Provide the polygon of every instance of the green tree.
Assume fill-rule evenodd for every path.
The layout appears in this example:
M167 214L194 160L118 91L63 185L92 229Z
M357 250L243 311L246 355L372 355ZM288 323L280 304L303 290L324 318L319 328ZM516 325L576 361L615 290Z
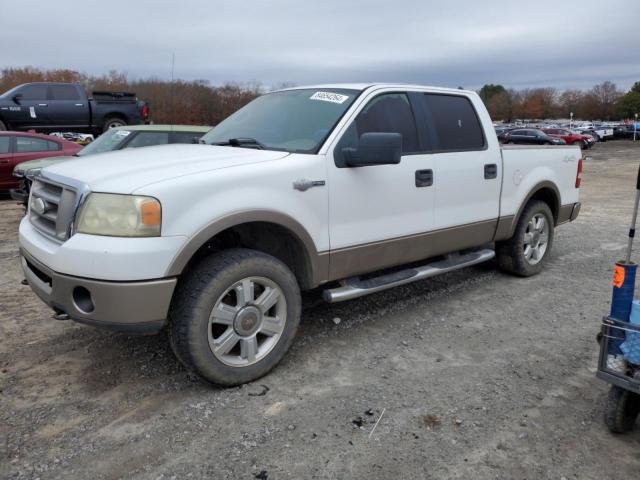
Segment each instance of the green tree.
M504 86L497 84L498 85L490 84L485 84L478 93L481 98L485 104L493 97L497 95L506 93L506 90Z
M635 114L640 113L640 91L637 91L633 89L619 99L616 105L616 111L618 115L622 118L632 118ZM636 85L640 86L640 82L637 82Z

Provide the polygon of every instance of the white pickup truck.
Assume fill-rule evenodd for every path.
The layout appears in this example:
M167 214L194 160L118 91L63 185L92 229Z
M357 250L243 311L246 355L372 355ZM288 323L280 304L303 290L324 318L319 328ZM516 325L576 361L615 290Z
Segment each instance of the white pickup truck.
M62 318L132 333L155 333L166 327L176 356L189 370L218 385L235 385L258 378L276 366L292 343L301 317L301 290L322 289L326 302L342 301L493 259L501 269L524 277L539 273L549 256L555 227L578 217L582 161L579 147L500 147L487 112L476 92L391 84L348 84L286 89L261 96L216 126L195 145L171 145L124 151L70 161L43 169L31 190L28 215L20 223L20 242L24 274L33 291Z

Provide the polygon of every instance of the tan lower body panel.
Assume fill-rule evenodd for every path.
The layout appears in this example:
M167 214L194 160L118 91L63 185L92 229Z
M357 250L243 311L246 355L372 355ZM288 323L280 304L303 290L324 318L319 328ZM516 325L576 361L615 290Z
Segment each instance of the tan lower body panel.
M494 240L498 219L486 221L424 233L335 250L330 253L330 281L371 272L390 267L409 263L463 249L479 246Z

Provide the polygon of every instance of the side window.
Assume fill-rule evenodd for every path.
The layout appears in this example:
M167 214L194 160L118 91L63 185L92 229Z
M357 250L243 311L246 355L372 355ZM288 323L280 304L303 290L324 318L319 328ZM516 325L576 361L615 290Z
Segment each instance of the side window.
M23 100L47 100L47 85L41 84L34 84L32 85L28 85L22 88L18 93L22 95Z
M433 149L440 152L481 150L486 147L483 129L475 110L470 100L466 97L458 95L436 94L427 93L422 96L422 103L427 127L432 138L426 139L425 144L433 145Z
M20 136L16 136L16 153L36 152L49 151L55 151L59 150L59 145L55 142L39 138L26 137Z
M51 100L80 100L80 95L76 86L72 85L52 85L50 88L51 96Z
M414 116L407 95L403 93L389 93L380 95L372 99L358 115L344 133L334 152L337 166L343 166L342 148L357 148L361 134L376 132L393 133L400 133L402 137L402 153L410 153L419 151L417 129Z
M9 136L0 136L0 154L5 154L9 153L10 149L10 145L11 137Z
M171 139L171 143L189 144L192 143L194 138L199 138L204 134L201 132L172 132Z
M124 148L135 148L165 144L169 143L169 132L139 132Z

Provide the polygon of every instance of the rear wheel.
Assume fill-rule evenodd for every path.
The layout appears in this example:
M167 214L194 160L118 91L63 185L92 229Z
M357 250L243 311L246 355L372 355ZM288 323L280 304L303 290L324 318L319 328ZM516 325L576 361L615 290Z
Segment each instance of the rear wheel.
M528 203L519 219L512 237L508 240L496 243L496 255L499 267L503 270L519 276L531 276L540 272L546 262L553 243L554 225L554 218L548 205L540 200L533 200Z
M294 275L281 261L261 252L244 249L232 249L217 253L205 259L191 271L178 288L171 309L169 334L172 347L179 360L191 371L210 383L226 386L242 384L263 376L279 363L291 345L299 324L301 307L300 292Z
M640 410L640 396L632 392L623 389L617 386L612 386L608 395L604 416L607 427L614 433L626 433L633 429Z
M119 117L108 117L105 121L103 127L103 132L105 132L113 128L119 127L127 125L126 121L123 119Z

